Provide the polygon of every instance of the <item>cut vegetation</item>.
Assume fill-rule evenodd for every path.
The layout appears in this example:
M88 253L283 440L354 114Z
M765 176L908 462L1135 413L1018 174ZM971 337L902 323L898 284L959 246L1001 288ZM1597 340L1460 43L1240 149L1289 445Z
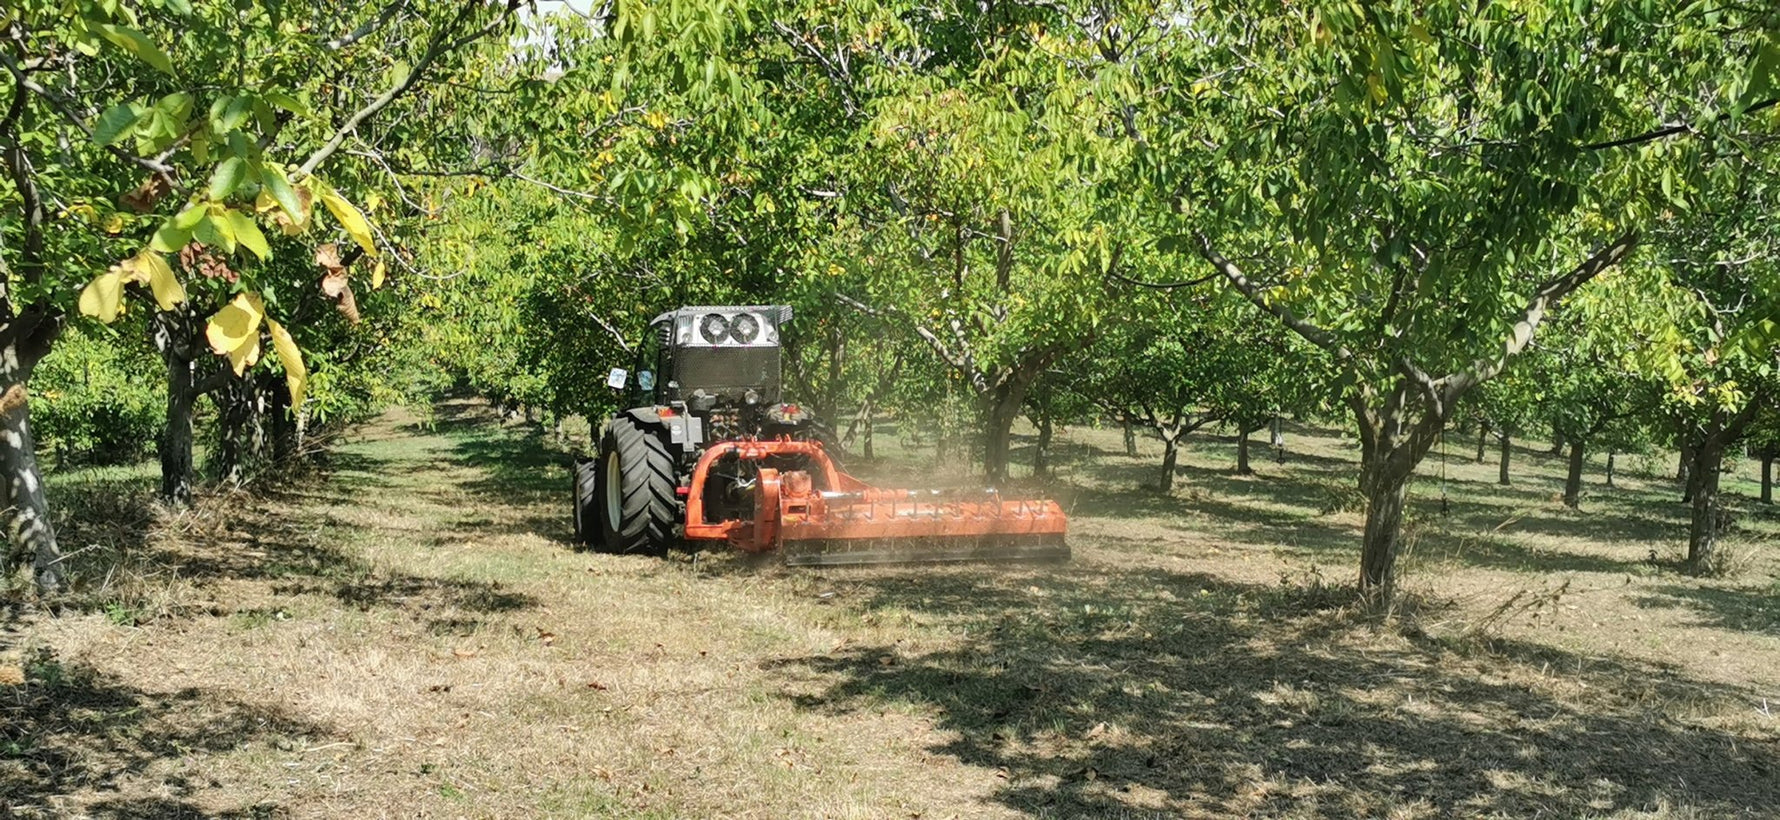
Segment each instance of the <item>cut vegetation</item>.
M1560 460L1525 453L1515 487L1494 486L1494 465L1449 464L1450 515L1438 514L1439 477L1423 478L1411 510L1405 608L1394 620L1361 615L1346 581L1357 533L1351 443L1294 430L1286 463L1256 462L1256 477L1230 473L1233 439L1184 451L1180 488L1170 496L1132 490L1153 475L1153 453L1125 457L1117 431L1072 427L1058 433L1053 489L1072 507L1074 562L1049 568L957 567L795 571L721 552L660 560L572 551L564 458L527 427L498 424L481 405L455 402L429 424L399 411L357 430L331 453L326 477L170 517L149 514L150 475L70 473L56 491L81 506L62 528L78 593L56 612L13 601L0 652L0 803L17 816L840 817L1698 817L1769 816L1780 802L1780 617L1767 511L1746 510L1733 540L1745 567L1733 580L1685 579L1652 564L1677 557L1687 516L1670 483L1622 473L1575 512L1562 505ZM883 475L931 464L932 451L901 451L882 434Z

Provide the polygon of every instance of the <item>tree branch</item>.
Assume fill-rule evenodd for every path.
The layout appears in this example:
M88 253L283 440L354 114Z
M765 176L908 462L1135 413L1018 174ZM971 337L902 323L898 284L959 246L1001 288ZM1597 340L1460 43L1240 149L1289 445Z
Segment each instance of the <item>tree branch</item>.
M448 40L450 33L467 20L482 4L466 1L453 21L435 31L421 57L403 79L349 117L332 136L299 167L297 176L307 176L335 153L363 122L384 109L414 86L439 57L484 37L498 29L520 4L522 0L506 0L501 10L491 22L481 28L455 40Z
M1645 133L1629 137L1587 144L1580 146L1581 150L1603 150L1645 143L1690 131L1693 127L1688 124L1671 124ZM1780 104L1780 99L1768 99L1750 106L1742 111L1744 115L1757 112ZM1729 112L1718 115L1716 121L1723 121L1730 118Z
M1537 290L1522 310L1503 345L1501 353L1493 357L1476 360L1466 369L1439 380L1446 402L1452 403L1473 387L1498 375L1505 367L1510 358L1520 353L1530 342L1546 311L1572 292L1624 258L1634 249L1639 239L1637 231L1629 231L1598 251L1567 273L1546 283Z
M913 329L948 365L962 372L967 369L967 361L951 352L935 334L917 324ZM840 293L835 293L836 300L876 318L885 319L892 313L901 314L901 310L890 309L880 310Z
M1271 303L1264 298L1260 287L1247 278L1237 266L1214 249L1208 238L1198 233L1201 255L1243 295L1253 304L1282 321L1289 328L1307 340L1344 361L1352 358L1353 354L1334 334L1301 318L1285 307Z

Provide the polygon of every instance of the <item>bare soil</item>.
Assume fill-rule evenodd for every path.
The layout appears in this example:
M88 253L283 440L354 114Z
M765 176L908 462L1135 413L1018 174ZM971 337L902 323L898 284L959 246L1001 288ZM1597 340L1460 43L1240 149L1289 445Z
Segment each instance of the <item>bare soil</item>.
M458 402L427 421L398 410L333 448L324 474L262 493L216 496L177 516L148 503L149 475L122 471L62 474L52 483L79 591L52 605L10 588L0 629L0 817L1337 817L1780 817L1780 603L1773 510L1740 501L1731 578L1699 580L1674 570L1686 525L1665 457L1624 459L1612 490L1594 473L1580 512L1560 505L1560 460L1519 449L1510 488L1457 441L1423 468L1412 515L1402 609L1388 618L1360 612L1351 598L1359 526L1353 447L1332 433L1293 429L1285 462L1256 447L1256 476L1235 476L1232 441L1205 435L1186 452L1173 494L1150 491L1160 459L1151 447L1128 459L1115 429L1068 428L1057 443L1058 476L1038 483L1071 508L1074 560L1065 566L798 570L713 552L661 561L585 554L570 549L566 458L539 432ZM885 481L965 481L959 465L934 465L932 448L887 426L877 437L882 462L854 468ZM1744 464L1727 488L1752 494Z

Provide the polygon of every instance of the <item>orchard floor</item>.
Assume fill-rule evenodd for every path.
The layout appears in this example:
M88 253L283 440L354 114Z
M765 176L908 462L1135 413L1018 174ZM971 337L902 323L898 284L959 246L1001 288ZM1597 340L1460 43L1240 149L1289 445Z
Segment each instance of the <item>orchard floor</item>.
M1025 817L1777 817L1780 805L1780 515L1745 503L1732 544L1736 575L1708 582L1675 573L1686 515L1667 481L1627 473L1608 491L1595 471L1580 513L1557 502L1557 460L1517 450L1513 487L1450 447L1442 515L1438 456L1417 486L1405 575L1406 609L1387 621L1359 614L1347 586L1358 560L1352 447L1336 438L1295 432L1284 464L1257 457L1257 476L1234 476L1230 440L1207 436L1186 453L1173 494L1151 492L1157 454L1126 458L1116 431L1070 428L1061 436L1053 492L1071 508L1074 561L1057 567L800 571L715 553L655 562L571 551L563 460L537 433L460 402L426 422L399 411L358 430L333 449L326 474L262 496L211 498L196 511L170 517L145 502L145 473L70 473L53 479L57 502L81 511L62 525L79 589L52 609L13 587L0 626L0 817ZM868 476L958 479L885 429Z

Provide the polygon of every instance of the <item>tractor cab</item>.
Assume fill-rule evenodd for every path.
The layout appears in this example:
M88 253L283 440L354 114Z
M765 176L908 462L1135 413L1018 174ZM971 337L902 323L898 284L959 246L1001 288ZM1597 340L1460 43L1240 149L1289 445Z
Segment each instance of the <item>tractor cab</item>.
M643 363L655 367L652 379L639 375L639 387L647 392L652 381L657 392L651 397L659 404L683 402L690 411L701 414L720 405L758 405L775 403L779 399L781 375L780 329L792 318L789 306L702 307L685 307L653 318Z

